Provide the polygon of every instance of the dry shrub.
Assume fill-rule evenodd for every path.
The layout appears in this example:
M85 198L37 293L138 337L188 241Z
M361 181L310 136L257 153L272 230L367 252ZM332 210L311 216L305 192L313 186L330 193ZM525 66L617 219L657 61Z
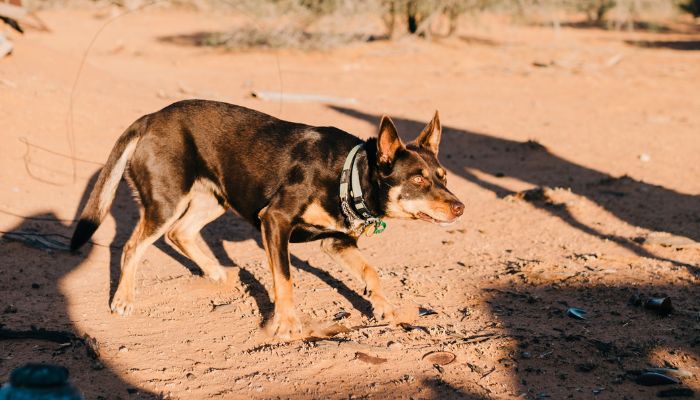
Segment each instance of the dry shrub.
M220 47L228 49L241 50L260 48L266 49L293 48L305 50L322 50L336 47L359 41L365 41L369 39L363 35L343 34L334 34L311 32L307 32L297 29L291 29L287 27L278 29L272 28L263 28L251 26L246 26L226 32L211 32L188 35L167 39L169 42L209 47Z
M569 17L578 13L583 13L589 25L610 29L633 29L642 28L648 30L664 30L663 26L655 22L655 20L677 16L676 0L512 0L517 6L518 14L526 20L533 20L540 21L547 20L557 27L563 17Z
M371 17L379 14L378 10L380 6L378 1L324 0L246 0L238 1L208 0L212 5L226 7L247 17L248 23L236 27L228 32L212 34L207 40L206 45L237 49L244 49L257 47L270 48L295 48L311 50L326 49L348 44L352 42L369 40L381 34L381 26L377 17L373 25Z

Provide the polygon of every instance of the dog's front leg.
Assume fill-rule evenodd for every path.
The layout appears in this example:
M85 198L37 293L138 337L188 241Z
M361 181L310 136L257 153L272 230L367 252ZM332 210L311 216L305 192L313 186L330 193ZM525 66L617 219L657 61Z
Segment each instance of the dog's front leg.
M292 290L292 282L290 272L290 259L288 245L292 227L288 217L289 213L269 206L261 211L259 215L261 223L262 240L265 248L269 264L273 277L274 306L275 306L273 319L269 326L270 331L276 336L282 339L289 339L302 334L302 325L295 311Z
M364 258L357 247L357 241L349 236L346 238L330 238L322 240L322 248L328 254L338 263L349 269L359 278L364 282L366 293L371 301L375 318L389 321L394 320L395 316L394 308L387 300L381 288L379 277L377 272Z

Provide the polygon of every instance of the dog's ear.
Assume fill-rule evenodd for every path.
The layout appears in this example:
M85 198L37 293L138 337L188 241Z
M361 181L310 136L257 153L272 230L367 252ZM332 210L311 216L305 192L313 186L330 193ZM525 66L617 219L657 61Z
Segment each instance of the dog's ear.
M380 125L377 143L377 160L379 164L391 164L393 161L397 152L405 147L398 135L396 128L392 120L387 116L383 116Z
M429 122L415 141L416 144L427 149L431 151L436 155L438 154L439 146L441 138L441 126L438 112L436 109L433 119Z

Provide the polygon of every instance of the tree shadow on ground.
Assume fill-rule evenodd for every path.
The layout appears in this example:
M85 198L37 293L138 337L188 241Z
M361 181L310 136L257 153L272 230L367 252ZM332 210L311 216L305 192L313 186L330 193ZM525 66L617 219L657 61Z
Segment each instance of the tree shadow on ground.
M26 217L18 224L5 233L0 241L0 258L4 267L0 279L0 299L5 312L0 317L2 328L8 331L25 333L32 337L38 337L37 330L46 330L61 333L52 340L21 338L0 340L0 381L7 381L12 370L28 362L38 362L62 365L69 369L71 381L83 394L86 399L156 399L162 396L132 386L121 378L119 374L90 356L68 311L67 297L60 282L83 262L83 258L67 252L66 236L70 230L70 223L63 223L52 211ZM92 179L80 204L86 203L88 193L94 183ZM63 336L68 344L60 343Z
M490 294L487 302L498 325L491 333L510 342L508 353L499 363L499 367L511 371L518 389L515 393L528 393L527 398L564 398L578 392L584 399L602 392L609 398L654 398L657 392L670 386L645 387L634 382L641 370L651 367L681 367L697 376L682 381L697 390L700 382L694 369L700 361L698 350L700 343L697 329L687 329L697 323L697 316L700 309L700 289L693 285L624 285L619 286L603 284L574 286L555 283L547 286L522 284L499 289L486 289ZM643 301L651 296L669 296L674 300L675 313L664 317L643 307ZM576 319L566 314L567 307L577 307L587 310L585 321ZM482 351L489 347L488 343L482 343Z
M675 50L690 51L696 51L700 50L700 40L686 40L664 41L640 40L626 40L625 44L642 48L648 48L655 49L662 48Z
M199 31L190 33L162 36L156 38L159 42L178 46L215 47L232 50L237 49L285 48L314 49L325 49L357 42L367 42L389 40L388 35L347 34L343 33L319 32L308 32L303 30L293 29L280 30L257 27L240 27L229 31Z
M628 224L654 231L666 232L700 241L700 196L681 193L658 185L649 184L627 176L615 177L607 173L583 166L553 154L543 145L534 141L520 142L447 126L443 127L440 159L452 173L502 197L513 193L497 183L499 177L509 176L531 184L535 187L557 187L570 188L572 192L588 199ZM605 233L598 229L579 220L564 207L554 207L547 202L534 201L533 205L560 219L573 227L593 236L613 241L641 256L669 261L683 266L696 275L700 274L700 267L658 257L640 245L641 238L621 237ZM425 126L425 122L401 118L393 119L401 135L411 141ZM382 116L337 106L328 106L336 111L367 122L376 125ZM478 177L477 173L490 175L488 180Z
M608 21L583 20L579 21L566 21L559 24L563 27L579 29L598 29L614 31L630 30L630 21ZM635 20L631 22L632 31L656 33L689 33L685 30L679 30L663 24L649 21ZM691 24L687 29L695 29Z

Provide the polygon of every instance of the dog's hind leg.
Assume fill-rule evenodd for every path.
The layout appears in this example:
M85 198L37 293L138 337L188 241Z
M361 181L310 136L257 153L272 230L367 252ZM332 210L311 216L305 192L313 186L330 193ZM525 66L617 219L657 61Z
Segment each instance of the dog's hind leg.
M174 204L163 202L155 202L149 201L141 212L141 217L131 237L124 246L121 261L121 273L118 286L111 303L110 307L113 312L124 316L132 313L135 295L135 281L137 267L148 246L154 243L184 212L188 203L189 198L183 197L180 201Z
M331 238L323 239L321 243L321 248L339 264L347 268L355 275L363 281L365 285L365 291L371 301L375 318L392 321L395 317L394 308L386 299L381 288L378 273L364 258L357 247L355 240L349 237L344 239L336 238Z
M197 264L204 274L213 281L226 281L226 271L216 260L206 254L197 242L202 240L200 230L206 225L225 213L225 209L213 194L195 184L190 193L190 203L184 214L175 223L166 234L166 242Z

